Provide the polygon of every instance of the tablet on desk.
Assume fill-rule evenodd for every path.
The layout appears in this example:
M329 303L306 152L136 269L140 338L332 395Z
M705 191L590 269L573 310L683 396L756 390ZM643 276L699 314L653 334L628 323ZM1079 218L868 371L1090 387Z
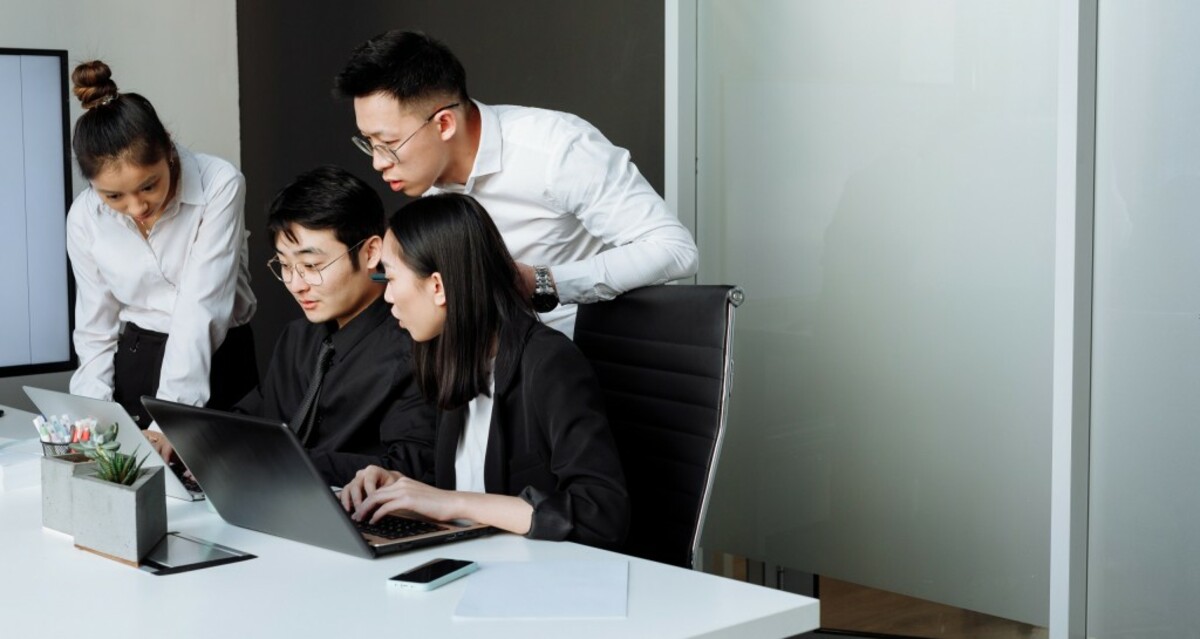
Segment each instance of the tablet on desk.
M169 532L141 563L140 568L154 574L164 575L206 568L255 558L256 556L219 544L176 532Z

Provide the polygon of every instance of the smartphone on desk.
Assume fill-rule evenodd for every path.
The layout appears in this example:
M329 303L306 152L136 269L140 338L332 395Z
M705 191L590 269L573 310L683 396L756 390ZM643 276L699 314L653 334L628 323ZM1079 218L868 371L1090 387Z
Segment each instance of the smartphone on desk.
M440 558L425 563L390 578L388 582L390 587L403 590L429 591L478 570L478 564L471 561Z

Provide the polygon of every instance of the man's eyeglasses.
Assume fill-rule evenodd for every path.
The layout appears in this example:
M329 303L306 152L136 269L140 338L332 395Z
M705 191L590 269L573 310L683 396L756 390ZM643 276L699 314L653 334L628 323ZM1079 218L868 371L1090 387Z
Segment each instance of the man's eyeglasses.
M277 279L286 284L290 284L293 278L293 272L299 275L303 281L312 286L318 286L324 283L322 272L343 257L356 250L366 241L365 237L346 251L319 268L311 264L298 263L290 265L281 262L277 256L268 261L267 266Z
M350 138L357 148L367 155L373 157L378 153L386 160L390 159L394 163L401 163L397 152L406 144L426 125L433 121L436 115L445 110L457 107L461 104L456 102L437 109L419 126L397 146L392 148L382 145L372 145L368 139L360 135L354 135Z

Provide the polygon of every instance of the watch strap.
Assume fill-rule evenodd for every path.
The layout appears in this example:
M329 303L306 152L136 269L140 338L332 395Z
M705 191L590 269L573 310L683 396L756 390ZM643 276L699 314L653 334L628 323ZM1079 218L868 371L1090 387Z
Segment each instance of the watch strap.
M533 266L535 278L535 295L553 295L557 297L557 289L548 266Z

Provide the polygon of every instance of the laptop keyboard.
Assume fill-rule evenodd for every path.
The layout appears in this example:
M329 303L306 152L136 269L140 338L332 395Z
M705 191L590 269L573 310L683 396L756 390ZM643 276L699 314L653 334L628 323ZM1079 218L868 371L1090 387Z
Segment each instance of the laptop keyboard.
M354 523L359 531L392 540L404 538L447 529L443 526L419 520L395 516L386 516L373 524L365 521Z
M188 474L185 466L177 460L174 460L169 464L169 468L180 481L185 489L190 493L194 495L203 495L203 491L195 479Z
M186 490L193 494L202 494L203 492L198 483L190 476L180 476L181 482Z

